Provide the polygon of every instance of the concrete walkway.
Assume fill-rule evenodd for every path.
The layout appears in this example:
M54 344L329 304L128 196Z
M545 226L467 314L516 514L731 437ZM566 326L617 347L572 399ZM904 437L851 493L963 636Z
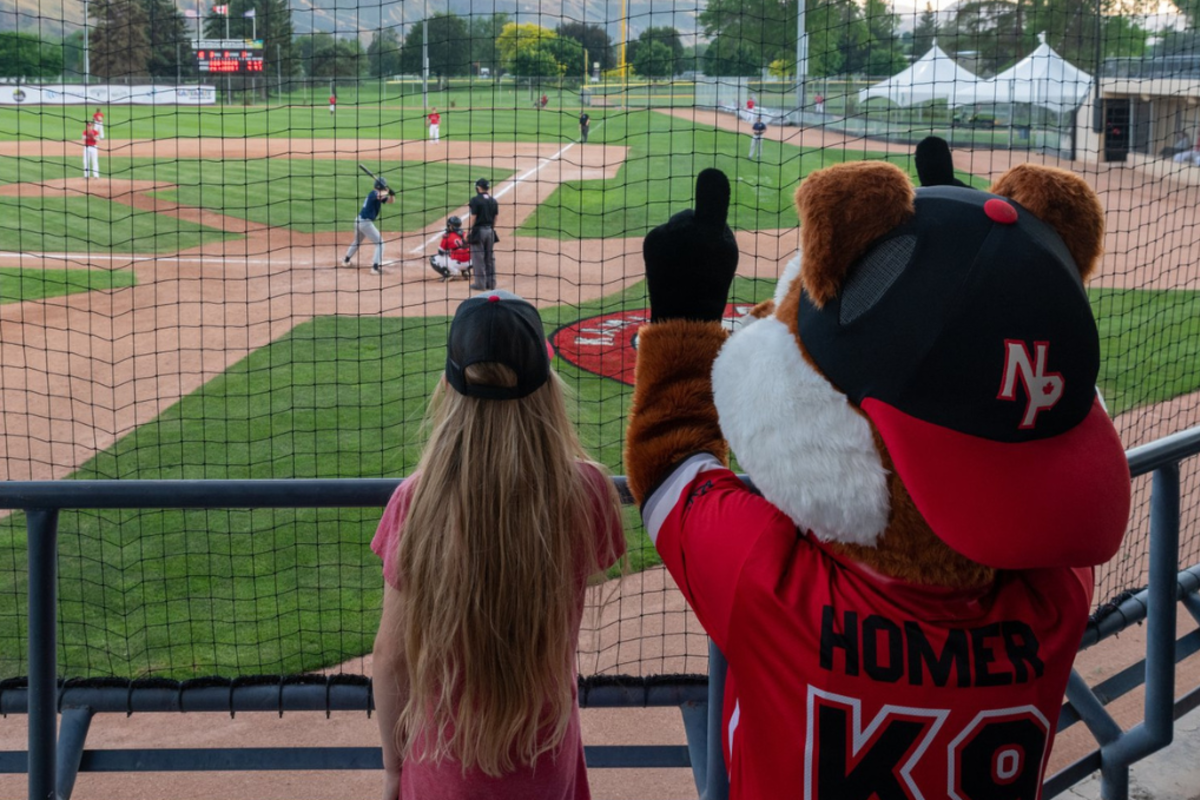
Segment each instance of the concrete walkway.
M1131 767L1129 800L1200 800L1200 708L1184 716L1176 722L1174 740L1169 747L1137 763ZM1099 772L1062 794L1062 798L1090 800L1102 800Z

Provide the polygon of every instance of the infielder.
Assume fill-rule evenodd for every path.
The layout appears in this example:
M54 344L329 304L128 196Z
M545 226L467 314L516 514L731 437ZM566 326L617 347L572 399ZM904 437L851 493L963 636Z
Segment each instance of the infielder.
M104 116L100 108L97 106L92 118L94 127L99 139L103 140L105 138L103 126L104 120Z
M362 207L355 221L355 237L342 262L344 266L349 266L352 257L357 251L364 237L375 245L371 274L380 275L383 258L383 239L375 223L379 216L382 204L394 202L395 192L389 188L385 178L377 177L373 187L366 197Z
M429 126L429 133L430 141L435 142L439 142L440 115L435 106L428 116Z
M761 161L761 156L763 139L767 126L760 115L752 125L752 134L749 155L750 160L757 160Z
M87 122L82 136L84 146L83 157L84 177L100 178L97 139L97 133L93 122Z

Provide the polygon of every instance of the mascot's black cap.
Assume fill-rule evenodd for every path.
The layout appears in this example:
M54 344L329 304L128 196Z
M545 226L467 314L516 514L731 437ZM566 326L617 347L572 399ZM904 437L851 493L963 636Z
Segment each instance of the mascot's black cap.
M551 350L545 337L541 319L536 309L517 295L501 290L493 290L466 300L457 308L448 336L445 374L448 383L461 394L484 399L518 399L527 396L542 386L549 379ZM476 363L499 363L511 369L517 377L516 387L506 387L468 383L465 374L466 368Z
M1013 201L975 190L942 186L917 190L914 217L883 237L853 266L838 296L819 309L803 294L797 327L805 348L828 379L863 409L879 432L910 495L934 532L955 550L980 563L1002 569L1100 564L1116 553L1129 517L1129 470L1121 443L1095 391L1100 360L1099 335L1076 265L1058 233Z

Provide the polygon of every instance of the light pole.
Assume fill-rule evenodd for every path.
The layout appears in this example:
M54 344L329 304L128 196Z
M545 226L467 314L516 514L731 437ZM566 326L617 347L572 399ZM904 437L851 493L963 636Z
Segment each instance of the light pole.
M427 112L429 108L428 93L429 62L428 47L429 31L428 0L425 0L424 5L423 31L422 42L422 84L423 106Z
M797 96L796 101L800 117L798 122L803 124L803 111L805 103L808 53L808 47L806 25L806 0L797 0L798 14L796 64L796 88Z
M89 41L89 0L84 0L84 18L83 23L84 27L83 48L84 83L86 87L90 82L90 64ZM85 101L86 99L86 88L85 90Z

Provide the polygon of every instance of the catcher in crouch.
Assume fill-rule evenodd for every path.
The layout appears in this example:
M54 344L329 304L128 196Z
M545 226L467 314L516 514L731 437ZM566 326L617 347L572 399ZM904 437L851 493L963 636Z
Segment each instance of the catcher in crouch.
M466 241L462 232L462 219L457 216L450 216L447 221L446 231L439 245L438 253L430 258L432 268L441 276L443 282L456 277L471 278L471 259L470 246Z

